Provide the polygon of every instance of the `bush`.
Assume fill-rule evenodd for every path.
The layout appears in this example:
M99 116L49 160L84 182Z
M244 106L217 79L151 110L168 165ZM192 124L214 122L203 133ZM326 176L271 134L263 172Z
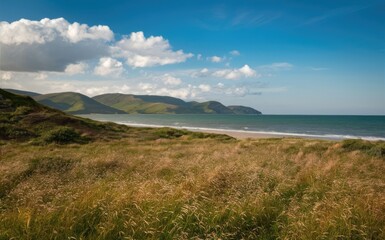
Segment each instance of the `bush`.
M19 127L15 127L14 125L6 123L0 123L0 139L13 139L20 140L29 138L35 136L35 134L34 133L29 131L26 129Z
M342 143L342 148L349 151L362 150L368 150L372 147L372 143L358 139L347 139L349 140L344 140Z
M25 115L33 111L34 110L30 107L26 106L19 106L19 108L18 106L13 114L14 115Z
M181 130L177 129L167 128L158 128L160 129L156 129L155 133L158 137L162 138L171 139L178 138L186 134L186 131Z
M385 142L381 141L375 142L371 142L362 140L354 139L350 139L348 140L344 140L342 143L342 148L347 151L356 151L358 150L367 153L368 155L382 158L385 157Z
M49 143L67 144L70 143L77 143L82 142L82 139L79 133L72 128L68 127L60 127L48 132L44 137L44 142Z

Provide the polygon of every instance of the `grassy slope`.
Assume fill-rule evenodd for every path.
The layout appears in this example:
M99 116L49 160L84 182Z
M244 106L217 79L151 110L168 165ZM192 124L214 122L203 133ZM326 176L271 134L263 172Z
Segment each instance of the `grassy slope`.
M97 101L105 105L110 106L114 108L119 109L127 113L172 113L172 109L178 108L176 106L168 103L158 102L147 102L137 97L132 95L118 94L103 94L105 95L100 95L93 98Z
M249 107L241 106L226 106L236 114L261 114L261 112Z
M228 138L223 135L218 135L206 134L199 136L195 133L179 130L168 132L167 128L160 129L140 128L135 128L113 123L103 123L66 114L62 112L42 105L36 102L31 98L27 96L16 95L0 89L0 139L23 142L31 141L37 144L42 144L46 139L47 135L56 130L60 130L64 127L71 128L82 137L90 141L116 139L124 137L131 137L137 140L149 139L168 138L174 135L186 135L196 137L219 137Z
M125 113L121 111L102 104L84 95L78 93L68 92L62 93L56 93L40 95L33 98L43 104L69 113L76 114L99 113L103 113L107 114L112 113Z
M11 93L17 94L19 95L23 95L27 96L34 97L41 95L40 93L33 92L21 90L11 89L3 89Z
M238 114L257 113L259 112L243 111L243 108L238 108L233 111L220 103L215 101L210 101L201 103L195 102L186 102L180 99L171 97L159 96L133 95L121 94L104 94L92 98L105 105L122 110L128 113L172 113L189 114L193 113L198 114Z
M81 144L57 145L38 145L15 141L0 141L0 239L113 239L243 239L385 239L385 234L385 146L384 142L372 143L355 140L339 142L297 139L265 139L237 141L224 136L199 134L170 129L121 128L125 134L118 138ZM2 113L17 112L18 107L29 105L36 112L52 111L26 98L10 96L12 107L2 108Z
M126 237L136 239L189 239L193 238L252 239L385 239L385 180L383 174L385 170L385 159L374 156L365 151L346 148L340 143L311 140L285 139L230 141L211 139L189 139L182 137L177 139L149 140L139 141L129 138L108 142L96 142L85 145L49 146L37 146L9 143L1 146L2 156L0 174L2 183L11 182L12 189L0 201L0 240L13 237L27 239L66 239L71 236L84 239L122 239Z

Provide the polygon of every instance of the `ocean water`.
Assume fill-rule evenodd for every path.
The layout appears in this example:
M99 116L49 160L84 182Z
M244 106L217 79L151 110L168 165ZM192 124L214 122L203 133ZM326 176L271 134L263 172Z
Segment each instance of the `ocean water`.
M134 126L143 126L158 127L165 126L177 128L200 130L210 130L210 129L271 134L294 136L304 136L331 139L344 139L357 138L369 140L385 140L385 116L326 116L322 115L318 116L314 115L212 115L190 114L167 115L159 114L89 114L80 116L101 121L109 121Z

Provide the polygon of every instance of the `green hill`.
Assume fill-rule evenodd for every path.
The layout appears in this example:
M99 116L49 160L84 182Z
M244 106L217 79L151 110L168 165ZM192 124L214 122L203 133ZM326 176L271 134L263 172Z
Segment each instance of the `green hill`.
M35 97L41 95L40 93L33 92L21 90L11 89L4 89L4 90L9 92L12 93L20 95L30 96L31 97Z
M126 112L127 113L172 114L262 114L258 111L248 107L238 106L234 106L231 108L225 106L219 102L211 101L201 103L193 101L194 102L186 102L180 99L166 96L142 95L138 95L113 93L111 94L104 94L93 97L93 99L103 104Z
M121 110L127 113L139 113L143 114L148 113L175 113L174 111L177 107L178 101L179 99L169 97L147 96L137 96L133 95L123 94L115 93L117 94L105 94L93 97L93 99L100 103L113 108Z
M12 89L7 89L7 91L17 94L29 96L33 98L38 102L44 105L72 114L88 114L92 113L109 114L122 114L126 113L133 114L260 114L262 113L250 107L240 106L225 106L221 103L216 101L209 101L200 103L195 101L187 102L181 99L167 96L145 95L140 95L113 93L103 94L90 98L79 93L71 92L67 92L46 94L42 94L31 92Z
M234 112L236 114L261 114L261 112L254 109L250 107L240 106L229 106L226 108L228 108Z
M126 138L135 141L154 140L162 138L170 139L182 137L183 136L191 138L215 138L227 140L232 138L228 136L208 133L198 133L181 130L166 128L140 128L130 127L113 123L104 123L67 114L59 110L50 108L39 103L30 97L25 95L19 95L0 89L0 147L2 140L21 141L21 142L30 141L38 144L57 143L61 144L70 143L85 143L90 141L107 140Z
M66 114L58 110L50 108L38 103L29 96L13 94L4 90L0 89L0 139L25 141L26 140L35 140L39 142L61 142L59 143L88 141L94 139L103 139L114 138L124 136L127 131L128 127L112 123L100 123L92 120L80 118L75 116Z
M96 113L105 114L126 113L120 110L106 106L98 102L93 99L79 93L69 92L64 92L62 93L56 93L34 96L35 100L45 105L59 110L73 114L85 114Z

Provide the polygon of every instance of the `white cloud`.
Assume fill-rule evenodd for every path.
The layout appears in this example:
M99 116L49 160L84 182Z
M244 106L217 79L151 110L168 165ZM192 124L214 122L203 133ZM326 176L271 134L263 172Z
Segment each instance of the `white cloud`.
M252 69L247 65L245 65L241 68L237 70L246 77L249 77L256 76L256 71Z
M197 54L197 60L201 60L202 58L202 54Z
M114 35L108 26L103 26L101 25L89 27L88 25L75 22L71 24L63 18L51 19L45 18L39 21L33 21L26 19L21 19L17 21L9 23L7 22L0 22L0 43L9 45L16 44L16 45L25 43L30 44L42 44L54 41L59 38L72 43L76 43L85 40L96 40L111 41Z
M126 36L115 45L117 46L113 48L116 56L126 58L126 63L133 67L149 67L159 65L164 65L178 63L183 62L194 55L190 53L185 54L182 50L173 51L168 41L161 36L151 36L147 38L144 36L143 32L134 32L128 37Z
M244 65L244 66L238 69L224 69L215 71L212 75L216 77L228 79L232 80L239 79L245 77L245 78L254 77L260 77L260 74L256 74L258 73L253 69L248 66L249 65Z
M203 92L209 92L211 90L211 86L207 84L201 84L197 87Z
M122 74L123 70L123 63L115 59L108 57L104 57L99 60L99 62L98 66L95 67L94 72L96 75L105 76L109 75L110 76L118 76Z
M105 86L101 87L90 87L85 89L85 91L86 95L93 96L99 95L101 94L108 93L109 89L109 87Z
M73 23L71 24L63 18L53 19L44 18L40 21L34 21L23 19L11 23L5 22L0 22L0 58L7 61L0 61L0 69L7 71L23 71L27 72L50 71L56 71L60 72L64 71L69 64L74 64L83 60L93 59L108 55L109 47L107 42L113 40L113 33L108 26L89 26L85 24Z
M219 63L219 62L223 61L223 58L217 56L213 56L209 58L210 61L215 63Z
M162 80L164 84L169 85L180 85L182 82L183 81L179 78L177 78L169 74L164 74L160 79Z
M159 95L165 95L183 99L186 99L197 96L191 87L192 86L188 86L188 87L176 89L172 89L162 88L155 91L154 94Z
M229 52L232 56L239 56L240 54L241 53L237 50L233 50Z
M35 77L36 80L44 80L48 78L48 77L47 73L41 72L39 72Z
M46 71L63 72L70 74L82 73L84 70L82 65L73 66L87 60L93 60L105 57L119 59L123 58L131 67L147 67L171 64L183 62L194 55L190 53L185 53L181 50L173 51L169 41L161 36L151 36L146 38L142 32L134 32L129 36L125 36L119 41L114 41L114 34L108 26L102 25L90 26L76 22L70 23L63 18L51 19L45 18L39 21L35 21L23 19L9 23L7 22L0 22L0 58L7 61L0 61L0 70L9 71L32 72Z
M2 71L0 72L1 74L1 80L3 80L7 81L12 79L13 78L13 74L12 72Z
M157 85L149 83L139 83L138 85L139 89L148 92L146 93L151 93L153 89L157 88Z
M88 67L89 66L85 63L78 63L76 64L71 64L67 65L66 70L65 68L64 72L70 74L68 75L80 74L85 72Z

